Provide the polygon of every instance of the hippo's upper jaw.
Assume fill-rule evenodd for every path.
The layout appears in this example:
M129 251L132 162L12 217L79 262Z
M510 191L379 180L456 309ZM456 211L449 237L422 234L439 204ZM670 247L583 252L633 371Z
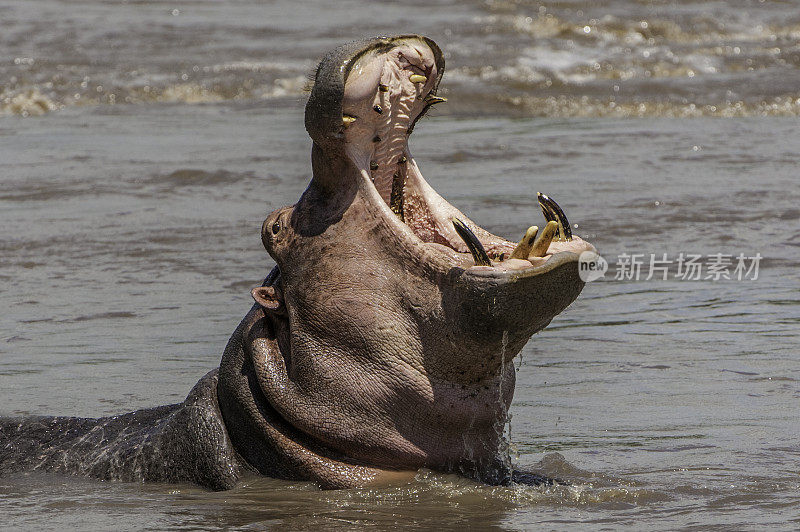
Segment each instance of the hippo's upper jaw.
M280 269L271 286L254 291L267 319L263 334L247 344L262 394L284 421L338 456L380 468L413 469L423 466L475 472L482 478L494 478L507 412L513 395L515 371L510 361L531 337L577 297L583 286L578 274L578 254L594 247L571 234L568 221L554 201L540 195L540 203L549 223L537 233L532 227L518 245L485 231L436 193L423 178L406 142L416 122L430 106L442 101L435 93L445 67L442 53L431 39L410 35L349 44L330 53L321 61L306 109L306 127L314 142L312 152L313 180L297 204L272 213L264 223L261 238Z

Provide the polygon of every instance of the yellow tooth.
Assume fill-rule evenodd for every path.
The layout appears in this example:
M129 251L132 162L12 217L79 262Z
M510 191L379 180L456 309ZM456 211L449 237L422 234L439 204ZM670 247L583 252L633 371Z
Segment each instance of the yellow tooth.
M349 126L351 124L356 121L356 117L350 115L344 114L342 119L345 127Z
M522 259L527 259L535 239L538 232L538 226L531 226L520 241L511 254L509 258Z
M536 239L529 253L528 258L541 257L545 255L558 229L558 223L554 221L549 221Z
M423 83L427 82L427 77L418 74L414 74L409 77L409 80L413 83Z
M447 101L447 98L437 96L433 95L429 95L425 100L429 105L435 105L433 104L443 103Z

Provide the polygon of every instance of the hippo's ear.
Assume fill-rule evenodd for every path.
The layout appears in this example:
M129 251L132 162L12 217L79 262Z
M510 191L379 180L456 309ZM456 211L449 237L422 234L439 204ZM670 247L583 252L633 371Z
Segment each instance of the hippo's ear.
M283 310L283 301L279 293L274 286L261 286L251 290L252 298L267 311L274 312L279 312Z

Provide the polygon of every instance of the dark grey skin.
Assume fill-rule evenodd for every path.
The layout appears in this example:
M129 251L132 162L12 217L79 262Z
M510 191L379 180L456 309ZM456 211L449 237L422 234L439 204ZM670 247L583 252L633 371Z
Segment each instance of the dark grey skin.
M212 489L230 489L245 473L316 482L322 488L343 488L408 481L421 467L460 473L488 483L540 482L541 476L512 472L502 436L514 390L515 373L512 361L533 334L544 327L576 298L584 286L578 274L578 254L595 248L571 234L567 220L554 202L539 199L549 223L537 234L532 228L518 245L483 230L440 196L424 181L406 143L416 123L430 106L443 100L435 95L444 70L444 59L437 45L424 37L409 35L350 43L331 52L320 63L306 110L306 128L312 139L312 181L297 203L269 214L262 228L263 245L277 264L261 286L251 292L256 303L230 338L219 367L202 378L183 403L102 419L52 418L0 419L0 471L41 470L129 481L190 481Z

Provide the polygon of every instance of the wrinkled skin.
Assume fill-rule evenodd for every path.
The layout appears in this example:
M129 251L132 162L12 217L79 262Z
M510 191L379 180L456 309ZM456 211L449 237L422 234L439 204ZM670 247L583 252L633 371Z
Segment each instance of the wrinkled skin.
M228 342L219 370L204 377L184 404L96 420L45 418L0 421L0 471L37 468L130 480L188 480L217 489L230 488L247 470L279 478L311 480L328 489L403 481L421 467L462 473L487 482L502 483L513 479L501 437L516 383L512 360L531 337L576 298L583 287L577 271L577 254L594 248L580 239L544 242L541 255L507 259L516 245L480 228L437 194L423 179L406 143L418 120L432 103L445 66L442 54L432 40L412 35L351 43L331 52L321 61L306 109L306 127L312 139L312 181L296 205L270 213L262 226L262 241L277 265L253 296L256 302ZM475 265L468 245L455 231L451 218L462 220L492 259L489 265ZM112 437L91 438L92 432Z

